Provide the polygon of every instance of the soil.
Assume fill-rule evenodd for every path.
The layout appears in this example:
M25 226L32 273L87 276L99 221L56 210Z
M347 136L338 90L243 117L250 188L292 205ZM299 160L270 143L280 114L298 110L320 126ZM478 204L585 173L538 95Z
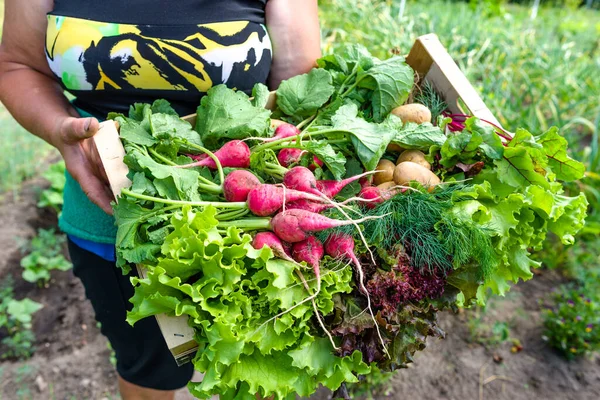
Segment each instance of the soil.
M440 325L447 333L446 339L430 341L427 349L416 355L414 365L398 372L387 395L375 394L376 399L403 399L409 396L413 399L456 399L525 400L542 398L549 400L583 400L600 398L600 359L596 357L568 362L546 345L543 339L539 301L564 280L558 274L546 271L532 280L518 285L506 298L493 301L484 314L478 315L471 311L453 315L446 313L440 315ZM96 326L91 305L86 301L80 281L69 272L55 271L48 286L43 289L20 279L21 268L19 262L22 256L19 245L34 235L37 229L56 226L56 217L52 212L38 209L35 205L42 181L32 181L24 185L20 198L6 200L0 207L0 282L9 275L14 277L16 299L28 297L43 304L44 308L35 314L33 327L36 337L36 354L27 361L0 361L0 399L119 399L116 383L116 374L110 361L111 353L106 341ZM504 322L509 329L509 339L492 343L483 332L490 332L495 321ZM311 398L325 400L331 395L323 389ZM178 393L177 400L191 399L184 389ZM517 341L523 346L522 351L514 353L510 350Z

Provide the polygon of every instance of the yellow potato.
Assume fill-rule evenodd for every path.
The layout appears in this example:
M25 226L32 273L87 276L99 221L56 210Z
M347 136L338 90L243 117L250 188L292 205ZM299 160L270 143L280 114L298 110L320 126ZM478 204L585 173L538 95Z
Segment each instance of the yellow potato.
M394 182L398 185L405 185L411 181L416 181L429 188L430 191L438 184L442 181L438 178L434 173L422 166L413 162L407 161L399 164L395 167L394 174Z
M281 125L286 124L286 123L287 122L276 119L271 119L270 127L273 129L275 129Z
M393 181L393 176L395 165L391 160L381 159L375 169L382 172L374 173L373 180L373 185L379 185L383 183Z
M386 151L390 152L394 152L401 153L405 149L400 146L397 144L391 143L387 146Z
M390 182L386 182L379 185L377 185L377 189L378 188L382 190L388 190L397 185L395 183L394 181L388 181Z
M425 159L425 154L418 150L406 150L401 153L397 160L396 164L400 164L400 163L408 161L416 163L430 170L432 166Z
M413 122L419 124L427 122L431 122L432 117L431 112L427 107L421 104L415 103L410 104L406 104L395 108L390 112L399 117L404 123L409 122Z

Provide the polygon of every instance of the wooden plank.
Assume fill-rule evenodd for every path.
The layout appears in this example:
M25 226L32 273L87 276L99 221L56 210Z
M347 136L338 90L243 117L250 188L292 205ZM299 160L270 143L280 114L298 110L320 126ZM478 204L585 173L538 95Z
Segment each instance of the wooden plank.
M500 124L492 113L487 107L479 95L439 40L436 34L428 34L418 38L406 59L407 63L416 71L419 76L420 80L425 80L430 82L446 102L452 112L461 113L467 113L490 122L500 127ZM462 101L469 110L461 110L458 99Z
M131 182L127 177L128 169L123 160L125 155L125 151L119 137L116 123L113 121L105 121L100 124L100 128L93 138L102 163L108 179L113 194L116 199L120 194L122 189L130 186Z

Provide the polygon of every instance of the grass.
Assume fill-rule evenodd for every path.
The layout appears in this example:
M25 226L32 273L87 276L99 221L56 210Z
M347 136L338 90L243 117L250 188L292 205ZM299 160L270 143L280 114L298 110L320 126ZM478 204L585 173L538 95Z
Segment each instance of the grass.
M18 125L1 103L0 106L0 122L2 142L3 144L0 150L3 155L0 159L0 197L4 194L10 194L16 197L19 186L22 181L35 176L48 167L43 161L47 156L53 152L53 148L40 139L34 136Z
M600 73L600 13L592 11L568 11L543 8L534 22L529 20L529 9L516 6L507 8L507 14L489 16L482 10L474 9L467 4L441 1L421 2L409 2L403 18L398 18L398 1L342 0L330 0L322 3L321 18L325 52L334 51L345 42L361 43L378 57L388 57L394 49L406 55L418 36L432 32L437 34L459 66L480 93L488 106L509 130L514 131L518 127L524 127L538 133L553 125L562 126L564 134L575 142L581 137L597 132L600 127Z

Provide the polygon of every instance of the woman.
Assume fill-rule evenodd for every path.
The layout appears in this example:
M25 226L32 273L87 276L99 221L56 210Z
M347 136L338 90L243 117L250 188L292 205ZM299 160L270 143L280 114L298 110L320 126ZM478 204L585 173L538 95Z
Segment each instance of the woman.
M169 1L129 0L124 2L115 0L92 1L70 0L5 0L5 16L0 56L0 99L20 124L58 149L65 161L68 172L63 211L59 225L69 236L69 249L74 266L74 272L82 281L102 328L116 353L120 392L123 399L173 399L173 391L185 385L193 373L191 364L178 368L166 346L154 318L141 321L132 328L124 320L133 291L128 276L122 276L114 266L114 244L115 230L110 203L112 198L90 139L98 129L99 121L110 111L127 112L131 104L165 97L181 115L194 112L202 95L212 86L222 83L247 92L257 82L267 83L273 89L284 79L308 71L320 55L320 39L316 0L191 0ZM77 98L72 104L63 94L65 89Z

